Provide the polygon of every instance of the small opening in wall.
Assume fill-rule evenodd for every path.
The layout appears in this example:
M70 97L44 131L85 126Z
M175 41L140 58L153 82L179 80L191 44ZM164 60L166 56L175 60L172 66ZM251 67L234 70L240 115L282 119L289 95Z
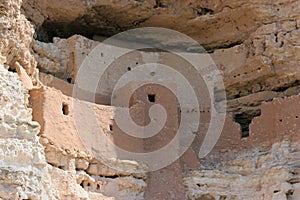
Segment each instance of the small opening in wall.
M111 123L109 126L109 130L112 131L113 131L113 125Z
M131 67L128 67L127 70L130 71L131 71Z
M162 0L155 0L155 4L156 3L153 8L165 8L168 6L164 4L160 1Z
M293 199L292 195L293 197L294 191L295 190L291 189L287 192L286 193L286 199L288 200L292 200Z
M96 189L97 190L99 191L101 189L100 184L97 184Z
M67 103L63 103L62 106L62 111L64 115L68 115L69 113L69 107Z
M17 72L15 68L9 68L8 71L16 73Z
M30 96L28 96L28 105L31 109L32 105L32 101Z
M148 94L148 98L149 102L155 102L155 94Z
M72 78L67 78L67 82L70 83L72 83Z
M84 185L82 181L80 184L80 185L83 189L84 187Z
M58 168L64 170L64 166L58 166Z
M244 138L249 136L249 126L252 121L253 118L259 116L260 114L260 109L258 112L250 113L245 113L235 114L234 117L235 122L239 123L241 127L241 138Z
M220 196L220 198L218 199L222 200L226 200L227 198L227 196L222 196L224 195Z

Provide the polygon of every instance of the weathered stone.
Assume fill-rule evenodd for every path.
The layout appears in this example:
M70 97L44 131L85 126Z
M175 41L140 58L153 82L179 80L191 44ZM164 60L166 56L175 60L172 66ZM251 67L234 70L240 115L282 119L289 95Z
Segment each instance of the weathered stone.
M146 186L144 181L139 179L136 179L132 177L117 177L111 178L107 177L105 178L97 176L91 176L86 173L82 171L81 171L77 173L77 183L81 185L85 190L96 193L101 193L109 196L113 196L117 199L143 199L143 193L145 189Z
M27 90L31 90L33 87L32 79L31 79L21 65L17 62L15 64L15 68L22 82Z
M61 37L67 37L75 34L79 34L91 37L97 35L111 36L122 31L138 27L143 27L156 26L173 29L186 34L194 38L201 44L208 48L223 48L240 43L247 39L261 24L270 24L274 22L284 22L299 16L297 11L299 5L297 1L286 1L277 0L271 4L265 2L255 1L228 1L224 2L216 0L207 2L205 1L196 1L180 2L173 0L168 0L156 1L152 0L142 1L129 1L125 2L120 0L114 2L82 1L65 2L55 1L50 3L44 0L37 2L30 0L23 6L26 8L34 7L40 11L37 15L42 15L44 19L44 24L41 28L45 33L58 35ZM32 13L32 9L28 9L27 15L36 25L41 25L40 17L35 23ZM41 39L49 39L46 34L40 36ZM288 25L285 28L290 29Z
M86 170L89 166L89 162L87 160L78 158L77 160L76 158L76 169L81 170Z
M0 169L1 173L0 182L0 198L7 199L48 199L53 197L53 193L50 187L51 181L49 177L47 163L46 163L42 147L38 142L37 134L38 134L40 127L37 123L32 121L31 113L31 109L27 108L27 102L28 94L19 78L17 74L8 71L3 68L2 64L0 64L0 105L1 109L0 116Z
M67 39L54 38L53 41L55 43L44 43L39 41L35 41L33 47L35 57L38 63L38 67L41 72L45 72L54 74L55 76L64 80L70 83L74 83L78 71L80 66L84 59L88 54L98 43L98 42L93 41L78 35L75 35Z
M0 24L1 28L0 37L0 45L1 53L5 58L4 67L7 68L15 69L15 62L18 62L26 71L31 78L32 78L33 84L37 84L38 80L36 66L36 62L31 52L31 43L33 39L34 29L31 23L29 22L21 11L22 0L6 0L0 3L2 8Z
M275 143L269 152L261 153L257 151L251 151L245 154L241 154L238 158L230 162L225 162L220 165L214 170L203 170L191 172L185 179L185 183L188 189L187 196L188 194L189 199L201 199L202 196L209 195L213 199L218 199L222 198L235 199L284 199L291 198L293 193L297 191L297 184L290 181L298 175L296 171L299 167L299 148L297 152L292 152L291 144L287 142Z
M203 165L210 165L214 162L219 162L232 159L243 152L246 152L255 149L263 152L269 150L273 144L282 141L299 142L300 139L298 134L299 126L298 120L299 116L299 101L300 95L283 98L276 98L272 101L263 103L261 107L261 115L253 119L249 126L249 136L247 137L241 138L241 130L239 126L236 122L233 122L233 117L227 116L222 133L214 149L207 157L202 160Z
M189 199L300 199L299 142L299 109L300 75L299 70L300 2L296 0L285 1L281 0L268 1L246 0L218 1L196 1L154 0L136 1L132 0L98 1L79 0L69 1L4 0L0 5L0 61L5 67L0 66L0 199L144 199L143 195L149 199L184 199L183 186L172 187L184 179ZM227 100L218 96L219 85L215 85L216 99L228 105L228 112L222 134L212 152L199 162L197 155L211 117L204 102L199 129L194 142L182 158L166 168L146 176L147 168L140 163L126 160L113 149L108 149L102 145L97 151L112 153L114 159L108 160L95 159L82 143L74 124L74 112L72 105L73 84L76 79L79 67L85 58L97 44L112 35L133 28L150 26L170 28L189 35L205 47L222 73L227 95ZM144 150L142 145L130 142L117 133L118 128L113 121L113 107L92 104L97 103L109 105L111 94L117 80L126 72L139 64L146 63L139 51L130 52L128 62L124 59L113 67L101 83L105 91L97 91L96 101L86 98L91 103L77 100L87 108L93 108L105 133L128 149ZM146 111L149 105L142 97L146 89L132 98L131 114L142 118L137 121L143 124L149 119ZM191 80L192 85L199 77L185 68L186 64L178 59L171 60L162 51L158 57L172 65ZM191 51L194 47L187 44L180 44L167 34L153 41L172 46L178 51ZM154 149L166 143L165 138L158 137L147 144L147 149ZM173 109L172 126L176 127L178 123L173 123L178 117ZM94 126L89 127L81 125L89 133L93 133ZM167 106L172 106L175 100L166 95L164 99L173 102ZM33 109L33 117L40 123L32 122L31 105ZM194 85L198 93L202 85ZM86 110L82 109L79 113L83 117ZM26 89L32 90L30 99ZM41 82L45 87L37 88ZM58 90L50 89L45 86L53 87ZM6 70L16 71L20 77L15 73Z
M63 94L68 96L72 96L73 90L73 84L71 84L50 74L45 74L41 72L39 75L40 80L42 84L46 86L56 88L54 89L60 90Z
M113 196L117 199L131 199L140 200L144 199L144 192L146 187L146 183L141 179L137 179L132 177L127 177L113 178L113 179L97 177L94 176L95 180L97 181L100 186L98 190L105 195L109 196ZM118 191L117 193L115 192Z

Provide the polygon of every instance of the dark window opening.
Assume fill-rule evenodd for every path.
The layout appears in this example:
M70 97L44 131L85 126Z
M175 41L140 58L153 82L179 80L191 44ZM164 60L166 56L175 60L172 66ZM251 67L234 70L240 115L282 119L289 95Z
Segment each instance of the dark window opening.
M168 6L160 1L162 0L155 0L155 4L156 3L153 8L165 8Z
M58 166L59 169L65 170L65 167L63 166Z
M14 68L10 68L12 67L8 68L8 71L12 72L17 73L16 69Z
M253 118L259 116L261 114L259 109L259 111L251 113L247 113L235 114L234 117L235 122L239 123L241 127L241 138L248 137L249 135L249 126L252 121Z
M109 130L112 131L113 131L113 125L110 124L109 126Z
M70 83L72 83L72 78L67 78L67 82Z
M62 111L64 115L68 115L69 113L69 108L68 104L64 103L62 105Z
M128 67L127 70L130 71L131 71L131 67Z
M214 12L214 10L207 8L199 8L201 9L196 9L196 12L197 16L200 16L208 14L213 14Z
M155 102L155 94L148 94L148 98L149 102Z
M83 180L80 184L81 187L84 188Z
M99 191L101 188L99 184L97 184L96 189L97 190Z
M290 190L287 192L286 193L286 198L287 200L291 200L294 198L292 197L294 193L294 190L290 189L292 190Z

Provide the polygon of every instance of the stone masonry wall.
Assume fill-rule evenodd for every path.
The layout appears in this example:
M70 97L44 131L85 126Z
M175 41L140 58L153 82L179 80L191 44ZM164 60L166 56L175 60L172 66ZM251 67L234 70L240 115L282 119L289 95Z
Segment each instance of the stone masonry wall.
M154 199L261 200L265 199L282 200L300 200L300 148L299 143L300 107L299 103L300 59L299 45L300 27L300 0L276 0L272 1L254 0L215 0L207 1L146 0L142 1L130 0L101 1L79 0L70 1L62 0L2 0L0 4L0 177L0 199L101 199L105 200L140 199ZM82 114L85 108L95 109L99 120L106 133L111 135L119 129L113 122L114 107L109 106L112 87L120 76L143 62L140 52L132 52L126 66L115 66L108 72L111 78L102 80L106 85L105 90L98 93L96 105L88 99L74 100L72 94L73 86L79 67L83 60L99 42L117 33L133 28L150 26L170 28L188 35L204 46L222 73L226 89L228 112L224 128L221 136L212 152L205 159L199 159L197 155L210 114L205 102L201 111L203 117L194 143L182 157L171 165L156 172L147 173L147 167L135 161L118 157L115 151L115 159L109 161L96 158L85 147L76 131L72 107L74 101L82 105ZM179 60L173 60L172 64L193 81L198 76L185 69L185 63ZM139 104L131 110L133 114L143 112L148 105L144 107ZM119 138L129 148L135 147L123 138ZM161 51L160 58L168 60L168 56ZM167 36L156 41L164 43L168 40ZM144 97L136 95L136 99L145 101ZM94 127L83 127L92 132ZM216 95L221 88L217 86L215 89ZM216 97L219 103L226 100ZM99 151L109 151L102 146ZM161 138L156 138L158 143L162 142Z

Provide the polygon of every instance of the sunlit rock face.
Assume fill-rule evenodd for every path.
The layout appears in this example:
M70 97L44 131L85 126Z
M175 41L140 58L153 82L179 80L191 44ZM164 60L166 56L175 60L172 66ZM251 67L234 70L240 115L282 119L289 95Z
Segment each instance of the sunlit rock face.
M278 199L296 200L300 199L300 182L299 178L300 156L299 134L300 122L299 96L300 62L300 2L296 0L285 1L277 0L271 2L252 0L209 1L143 0L120 0L110 1L76 0L72 1L62 0L5 0L0 3L0 183L0 199L101 199L105 200L120 199L206 199L211 200L236 199ZM126 30L143 27L161 27L175 30L191 37L206 49L199 53L211 56L220 72L224 82L227 99L217 97L217 103L227 103L227 114L222 133L213 150L205 158L199 159L198 154L210 114L208 110L202 110L202 120L194 142L182 157L169 166L155 172L149 172L149 168L140 162L123 158L115 152L112 160L108 161L95 156L85 145L74 124L74 111L72 104L77 102L84 108L93 108L106 135L130 149L139 148L142 152L145 144L149 150L162 144L163 139L158 137L151 143L141 144L127 141L127 137L123 137L114 120L114 111L116 107L110 105L112 88L110 84L127 71L133 70L135 65L145 63L141 52L133 52L127 61L109 71L105 81L106 91L96 95L98 102L73 98L73 91L79 68L85 58L99 44L109 37ZM145 88L134 94L131 100L131 112L141 124L149 121L147 110L152 103L163 101L172 114L172 128L176 128L179 109L171 107L177 102L161 88L152 89L150 93ZM188 53L196 49L188 43L182 43L181 39L175 40L166 35L158 38L153 33L150 40L171 48L175 51ZM182 70L190 79L194 79L194 73L189 73L184 63L173 62L182 65ZM148 36L141 35L136 39L142 42L149 40ZM222 88L217 84L214 89L217 96ZM165 58L164 52L160 52L160 59ZM126 95L127 88L121 91L121 95ZM105 147L99 147L99 151L106 151ZM94 130L90 127L86 127L90 133ZM124 64L130 63L130 68Z

